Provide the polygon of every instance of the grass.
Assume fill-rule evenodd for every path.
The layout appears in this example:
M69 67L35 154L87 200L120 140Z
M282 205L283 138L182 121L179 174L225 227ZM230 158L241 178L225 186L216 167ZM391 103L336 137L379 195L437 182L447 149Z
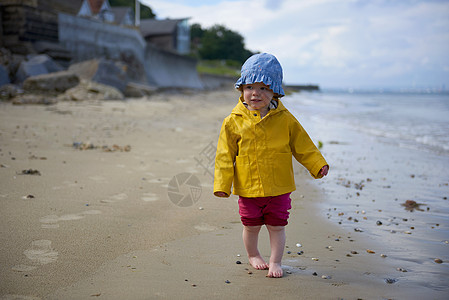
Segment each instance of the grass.
M197 72L202 73L217 75L236 77L240 77L240 65L238 62L225 60L200 60L197 65Z

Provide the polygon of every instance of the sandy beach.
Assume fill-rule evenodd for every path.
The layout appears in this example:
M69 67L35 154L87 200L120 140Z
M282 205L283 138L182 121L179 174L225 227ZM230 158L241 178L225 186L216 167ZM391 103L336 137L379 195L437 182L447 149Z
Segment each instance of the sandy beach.
M283 258L284 277L280 279L265 278L266 271L256 271L248 264L241 238L241 229L236 196L225 199L213 197L211 152L216 143L223 118L229 115L239 95L232 88L228 91L205 92L163 93L148 98L111 101L62 102L48 106L17 106L0 102L0 195L1 207L0 230L0 299L235 299L254 299L264 297L294 299L444 299L446 293L398 281L398 266L376 249L376 241L347 227L338 226L323 213L327 198L339 193L327 187L327 181L337 181L332 172L323 180L313 180L302 166L295 165L297 189L292 195L292 207L287 233L287 247ZM267 258L270 254L267 234L265 229L260 239L261 254ZM383 178L386 174L370 174L371 179Z

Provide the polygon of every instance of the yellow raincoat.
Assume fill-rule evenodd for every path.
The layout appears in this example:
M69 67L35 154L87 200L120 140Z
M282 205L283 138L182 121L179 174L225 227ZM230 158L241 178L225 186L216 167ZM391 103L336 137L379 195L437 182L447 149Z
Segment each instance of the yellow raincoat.
M233 183L233 193L245 197L258 197L275 196L291 192L296 190L292 161L292 156L308 170L314 178L321 178L319 172L322 167L328 164L298 121L283 105L281 101L278 102L278 107L269 111L262 120L259 111L249 111L242 102L244 98L240 97L239 102L234 108L231 113L223 122L217 147L215 163L214 192L224 192L229 196L231 192L231 187Z

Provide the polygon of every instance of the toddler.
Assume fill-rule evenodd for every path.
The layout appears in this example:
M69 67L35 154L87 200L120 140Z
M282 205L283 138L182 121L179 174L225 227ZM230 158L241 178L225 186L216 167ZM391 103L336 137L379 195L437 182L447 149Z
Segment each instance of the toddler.
M233 193L239 196L239 212L243 226L243 240L250 264L256 269L268 269L267 277L283 277L281 262L285 245L285 230L291 206L290 193L296 189L292 161L292 156L307 169L314 178L320 178L328 174L328 164L303 128L293 115L287 110L279 99L285 95L282 86L282 66L272 54L263 53L251 56L242 66L241 75L234 86L242 92L239 100L229 116L225 118L222 125L216 153L214 181L214 195L221 197L229 197L233 185ZM266 225L269 233L271 252L269 263L265 262L258 250L258 236L262 225Z

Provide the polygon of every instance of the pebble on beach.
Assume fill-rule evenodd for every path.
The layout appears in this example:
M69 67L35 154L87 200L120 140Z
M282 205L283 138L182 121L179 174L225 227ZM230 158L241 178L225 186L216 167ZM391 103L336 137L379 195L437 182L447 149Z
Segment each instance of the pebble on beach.
M40 171L31 169L27 169L29 170L22 170L20 174L23 175L39 175L39 176L41 175Z
M406 210L413 212L414 210L415 209L421 211L423 211L424 210L419 207L426 204L420 203L415 202L417 201L411 200L406 200L405 202L400 205L403 206L404 206Z
M395 283L396 281L397 283L397 279L389 278L387 278L385 279L386 283L391 284Z

